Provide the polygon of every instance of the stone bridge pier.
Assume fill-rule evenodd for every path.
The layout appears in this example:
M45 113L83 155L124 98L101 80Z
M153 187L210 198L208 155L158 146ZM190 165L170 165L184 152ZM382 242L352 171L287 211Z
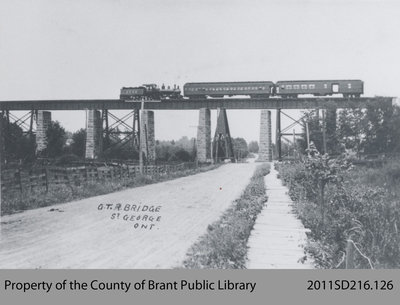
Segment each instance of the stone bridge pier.
M198 162L206 162L211 160L211 122L210 109L203 108L199 110L199 120L197 134L197 158Z
M142 110L141 114L140 125L140 149L141 153L145 156L146 164L154 164L156 159L155 140L155 128L154 115L154 111L146 110Z
M41 155L41 154L47 147L47 139L46 134L47 130L51 123L51 112L47 111L39 110L37 111L36 120L36 155Z
M98 110L86 110L86 138L85 159L96 159L100 157L102 153L103 139L103 132L101 112Z
M271 121L271 111L269 110L261 110L260 127L260 131L259 152L259 156L257 161L262 162L271 162L272 160L272 144Z

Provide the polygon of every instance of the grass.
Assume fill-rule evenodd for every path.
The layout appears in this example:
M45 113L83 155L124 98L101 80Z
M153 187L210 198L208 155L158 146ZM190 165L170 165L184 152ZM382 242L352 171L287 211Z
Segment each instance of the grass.
M356 166L340 175L342 183L328 185L325 192L326 212L325 222L321 224L321 216L318 201L315 190L311 184L305 169L301 163L282 163L278 165L279 174L289 188L289 193L296 204L296 210L304 225L311 230L310 239L307 249L314 258L319 268L344 268L342 260L346 252L346 243L347 239L353 240L362 253L370 259L375 269L392 268L400 268L400 236L399 232L400 220L400 160L392 160L380 167ZM357 268L370 268L368 261L356 252L355 260Z
M239 199L235 200L230 208L226 210L219 220L208 226L207 233L200 238L189 250L183 263L185 268L196 269L210 269L214 268L223 269L238 269L245 268L247 249L247 242L254 225L257 216L261 211L267 200L264 180L264 176L269 173L270 168L270 164L261 164L256 170L249 184L244 191Z
M199 167L196 169L188 169L177 172L172 172L164 176L156 176L152 177L144 175L135 177L130 179L97 181L89 183L83 183L80 185L51 185L47 193L42 190L25 190L21 192L6 193L2 191L1 210L1 215L6 215L15 213L30 209L38 208L67 202L110 193L124 189L140 186L187 176L202 172L208 171L221 166L218 164Z

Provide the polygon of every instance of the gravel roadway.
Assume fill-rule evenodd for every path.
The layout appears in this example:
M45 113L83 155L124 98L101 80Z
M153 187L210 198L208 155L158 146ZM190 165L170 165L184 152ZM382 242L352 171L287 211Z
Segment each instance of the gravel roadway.
M164 182L125 190L113 193L10 215L1 217L0 264L1 269L25 268L29 269L44 268L86 268L90 269L125 268L143 269L158 268L172 268L181 266L188 248L207 230L207 226L218 219L234 200L238 198L248 183L256 167L256 163L243 163L241 164L227 164L211 171ZM130 218L147 215L148 219L137 221ZM111 209L106 209L108 203ZM132 211L132 205L137 207ZM119 209L117 203L121 204ZM152 216L152 221L148 220Z

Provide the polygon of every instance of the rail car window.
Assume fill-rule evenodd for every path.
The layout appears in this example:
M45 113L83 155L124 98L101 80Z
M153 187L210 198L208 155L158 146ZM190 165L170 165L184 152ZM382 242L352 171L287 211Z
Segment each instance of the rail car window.
M293 85L293 88L296 89L300 89L300 86L298 85Z
M286 85L286 89L292 89L292 85Z
M301 89L307 89L307 85L306 84L302 84L301 87Z
M348 84L348 89L351 89L351 83Z
M339 91L339 84L332 84L332 92L334 93L338 93Z
M324 84L324 89L327 89L327 84Z
M310 84L309 87L309 89L315 89L315 84Z

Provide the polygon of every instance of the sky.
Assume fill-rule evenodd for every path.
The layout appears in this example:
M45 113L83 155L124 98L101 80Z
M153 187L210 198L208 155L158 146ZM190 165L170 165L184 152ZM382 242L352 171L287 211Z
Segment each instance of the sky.
M365 96L400 96L399 76L400 58L400 1L374 1L334 0L307 1L209 0L79 0L0 0L0 100L49 99L118 99L120 87L153 83L170 85L201 81L266 81L314 79L360 79L364 80ZM178 111L155 111L155 139L166 140L197 136L198 111ZM259 139L260 110L228 110L231 135L251 141ZM75 131L85 126L85 111L53 111L52 118L59 121L68 131ZM214 133L217 111L212 111L212 129ZM299 117L300 111L286 111L290 116ZM291 122L283 118L282 129ZM273 111L273 132L275 123L275 111Z

